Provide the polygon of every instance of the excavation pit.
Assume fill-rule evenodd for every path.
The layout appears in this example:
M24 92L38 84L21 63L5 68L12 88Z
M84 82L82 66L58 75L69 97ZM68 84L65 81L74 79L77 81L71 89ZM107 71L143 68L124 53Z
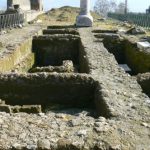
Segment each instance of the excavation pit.
M5 104L14 106L17 105L23 106L24 105L41 105L42 109L47 107L48 106L52 106L55 104L65 105L65 106L81 108L94 108L95 81L90 77L86 75L76 74L63 74L51 73L53 74L47 73L35 73L33 74L4 74L0 76L0 95L1 99L5 100Z
M45 34L40 36L35 36L30 40L24 43L22 43L22 46L19 51L14 54L13 59L15 58L16 60L13 67L11 67L8 71L8 68L6 72L23 72L23 73L27 72L31 73L36 71L34 70L39 70L36 72L45 72L49 71L48 72L68 73L72 72L79 73L89 73L88 65L85 54L84 53L84 48L82 45L81 40L79 34L76 29L68 29L66 28L58 29L57 30L57 26L54 26L55 29L42 30L44 31L42 32L49 32ZM70 70L72 71L68 71L68 67L71 67L68 65L64 65L65 60L66 61L70 61L73 65L73 69ZM39 69L36 68L38 67Z
M80 44L81 46L81 42L79 36L75 35L60 35L56 34L54 35L49 35L34 37L33 40L33 52L35 55L35 64L34 66L42 67L47 66L54 66L58 68L58 66L63 66L63 62L69 60L67 61L72 61L75 72L89 73L84 70L84 68L88 67L85 64L83 68L84 61L83 63L82 58L83 57L81 53L82 50ZM62 72L64 72L63 70Z
M41 66L45 66L49 65L56 66L62 65L62 62L65 60L72 60L75 65L79 64L78 55L79 55L78 48L79 50L78 43L78 38L74 37L71 36L66 38L63 36L59 36L55 35L57 36L42 36L34 37L33 42L33 52L35 53L35 57L36 65Z
M150 70L150 53L147 53L138 48L136 43L134 43L129 40L122 37L121 38L119 34L109 33L96 33L95 36L98 39L102 41L106 49L115 56L115 58L119 65L120 66L128 73L131 75L137 75L138 73L142 73L149 72Z
M138 82L141 86L144 92L150 97L150 72L146 73L140 74L137 75L137 80Z
M101 88L98 82L93 79L90 74L90 67L89 60L87 56L85 51L86 47L81 40L79 35L76 29L54 27L51 29L45 30L46 34L38 36L35 36L31 39L30 44L26 43L22 47L23 52L28 49L27 53L23 53L23 59L18 59L17 64L11 69L11 73L4 74L0 74L0 97L6 104L0 104L0 111L12 112L16 113L20 112L35 113L45 112L53 110L68 109L75 108L92 110L92 112L96 112L97 116L111 117L111 113L102 95L101 97Z

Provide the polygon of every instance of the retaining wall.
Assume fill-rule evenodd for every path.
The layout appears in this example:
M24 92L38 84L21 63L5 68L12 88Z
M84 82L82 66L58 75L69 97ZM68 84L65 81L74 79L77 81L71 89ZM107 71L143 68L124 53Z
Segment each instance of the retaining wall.
M5 100L6 104L19 105L29 105L34 104L47 105L52 103L59 104L63 104L75 106L84 107L92 105L94 105L94 103L95 81L93 79L86 75L78 74L61 74L39 73L36 73L32 74L0 74L0 97Z
M138 82L141 86L144 92L150 97L150 72L147 73L142 74L138 74L137 76L137 80Z
M6 72L11 70L14 69L15 66L21 62L21 60L25 59L27 55L28 56L32 51L31 51L32 49L32 38L30 38L26 40L22 43L16 47L11 48L14 50L12 51L8 54L4 56L4 57L0 59L0 72Z

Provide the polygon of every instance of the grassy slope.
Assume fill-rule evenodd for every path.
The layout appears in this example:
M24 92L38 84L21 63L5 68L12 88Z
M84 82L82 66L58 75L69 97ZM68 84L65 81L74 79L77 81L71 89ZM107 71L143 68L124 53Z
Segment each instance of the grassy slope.
M42 20L43 24L46 25L67 25L74 24L76 20L76 18L78 15L80 11L80 9L76 7L65 6L60 8L54 9L52 9L44 14L41 15L37 18L41 20ZM97 21L99 20L97 19L102 17L97 14L93 12L91 12L92 17L93 15L94 21L94 27L100 27L102 29L116 29L118 27L117 23L111 20L101 21Z
M51 25L55 25L59 24L57 25L73 24L75 23L76 17L79 13L80 9L76 7L65 6L60 8L54 9L52 9L44 14L39 16L38 19L42 20L44 24ZM100 16L92 12L92 16L94 17L94 20L98 20L96 19L100 18Z
M76 19L76 17L79 13L80 9L76 7L65 6L60 8L54 9L52 9L44 14L39 16L38 19L42 20L43 24L47 26L48 25L71 25L75 23ZM99 21L96 19L101 18L99 15L93 12L91 12L92 15L94 19L94 26L95 28L106 29L110 29L108 30L115 29L124 29L126 30L130 28L131 27L126 26L122 23L118 21L110 19L109 19L105 21ZM147 35L150 35L150 33L148 30Z

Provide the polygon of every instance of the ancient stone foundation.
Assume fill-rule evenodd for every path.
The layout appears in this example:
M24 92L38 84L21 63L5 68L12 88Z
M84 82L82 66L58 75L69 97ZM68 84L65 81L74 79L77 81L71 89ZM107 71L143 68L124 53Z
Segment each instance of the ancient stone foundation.
M7 105L40 105L44 107L48 104L50 105L54 103L66 104L76 106L82 106L85 104L86 107L96 105L97 113L106 117L114 116L109 101L104 100L107 97L103 97L103 89L101 85L97 80L97 75L95 75L99 73L94 74L94 79L92 73L97 70L95 65L91 71L92 66L87 55L86 49L84 45L83 39L79 31L71 26L49 26L47 29L43 30L43 35L33 37L27 40L12 53L9 57L9 65L2 65L0 70L11 72L0 76L0 96ZM119 65L127 64L130 68L129 72L125 70L127 72L133 75L138 73L149 72L149 67L147 63L144 68L144 61L139 63L134 62L128 55L129 48L132 53L137 54L131 46L133 45L129 40L123 39L114 31L107 31L93 30L93 35L97 38L96 43L103 41L104 45L115 57ZM149 58L149 54L143 52L142 55L145 59L145 60ZM10 56L12 56L12 61L16 63L10 63ZM4 58L1 63L7 64ZM141 70L139 65L143 66ZM103 52L107 54L107 50ZM108 56L113 58L110 54ZM61 96L61 99L58 97Z
M0 123L3 129L0 136L0 149L50 149L54 150L65 149L75 149L79 150L86 149L92 150L103 149L101 150L110 149L133 150L141 148L149 149L149 118L150 114L149 107L150 102L149 95L149 73L134 76L135 74L149 72L149 63L141 61L143 68L141 69L141 65L138 61L134 61L127 55L129 50L135 60L134 55L140 59L142 56L145 60L149 60L149 54L142 52L141 56L135 44L125 38L120 36L116 31L106 31L94 30L90 28L82 28L78 29L73 26L51 26L43 30L43 34L38 35L28 38L22 43L16 47L8 47L10 53L4 53L0 60L1 64L0 72L0 117L1 115ZM131 70L131 72L126 71L120 64L126 64ZM7 139L6 144L1 144ZM4 136L7 131L7 138ZM19 143L12 143L13 140ZM4 120L6 125L2 125ZM12 131L18 131L16 134Z
M23 47L21 51L19 49L18 53L23 52L24 57L19 64L14 65L10 71L16 73L8 73L4 75L1 75L0 88L0 96L5 102L5 108L7 108L7 112L30 112L29 109L33 112L44 111L45 107L49 105L60 104L79 107L87 107L94 108L94 102L96 86L96 83L89 75L83 74L86 70L88 64L85 63L83 59L81 43L77 29L47 29L47 30L42 31L46 33L42 36L36 36L29 40L32 44L32 48L30 43L26 47L26 43L23 43ZM37 106L41 105L43 109L33 109L33 105ZM4 105L1 105L1 111L4 111ZM28 106L28 111L23 108ZM22 107L16 107L16 105L24 106ZM22 74L26 72L30 72L27 74ZM82 75L78 73L82 72ZM10 104L13 107L9 107ZM19 74L16 72L20 72Z

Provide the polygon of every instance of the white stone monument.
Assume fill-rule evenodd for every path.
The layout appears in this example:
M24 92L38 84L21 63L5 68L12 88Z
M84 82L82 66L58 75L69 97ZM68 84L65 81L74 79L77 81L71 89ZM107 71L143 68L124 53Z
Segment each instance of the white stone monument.
M79 16L77 16L76 21L76 25L80 27L91 27L93 22L93 18L90 13L90 0L80 0L80 10L81 8Z

